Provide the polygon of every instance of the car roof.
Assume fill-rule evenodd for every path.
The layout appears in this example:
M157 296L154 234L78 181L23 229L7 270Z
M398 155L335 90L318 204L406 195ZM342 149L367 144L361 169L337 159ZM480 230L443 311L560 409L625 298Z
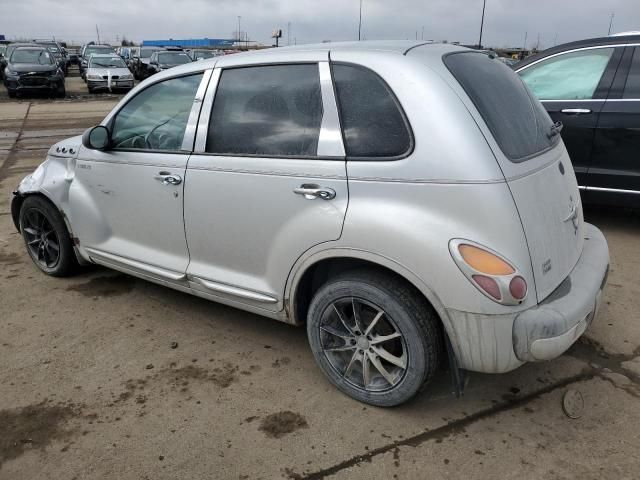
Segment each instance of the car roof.
M117 54L94 54L96 53L90 55L93 58L112 58L117 57L119 58Z
M536 54L530 56L513 66L513 68L517 70L540 59L554 54L577 49L601 46L618 45L623 45L640 43L640 35L625 35L602 37L581 40L565 43L542 51Z

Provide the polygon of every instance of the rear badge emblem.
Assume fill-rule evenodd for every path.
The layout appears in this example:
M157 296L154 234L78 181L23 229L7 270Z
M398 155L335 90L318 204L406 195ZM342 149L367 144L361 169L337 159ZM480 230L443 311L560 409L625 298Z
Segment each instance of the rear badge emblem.
M564 166L562 162L560 162L559 165L559 169L561 174L563 175L565 174L565 170Z

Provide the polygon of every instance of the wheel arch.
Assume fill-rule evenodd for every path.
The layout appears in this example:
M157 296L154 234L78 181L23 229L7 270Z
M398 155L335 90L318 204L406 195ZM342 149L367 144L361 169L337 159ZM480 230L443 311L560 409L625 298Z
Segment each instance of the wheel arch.
M342 272L358 268L371 268L399 278L406 282L418 291L421 295L435 310L444 328L449 324L446 309L435 292L408 268L392 259L365 250L346 248L338 248L317 252L300 259L290 273L285 290L284 302L289 322L296 325L300 325L306 323L306 315L313 293L331 276Z

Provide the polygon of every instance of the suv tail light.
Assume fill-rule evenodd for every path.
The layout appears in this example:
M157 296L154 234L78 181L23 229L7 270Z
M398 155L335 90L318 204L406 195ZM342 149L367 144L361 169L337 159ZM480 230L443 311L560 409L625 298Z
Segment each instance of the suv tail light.
M505 305L519 305L525 298L528 290L526 281L513 264L493 250L471 241L460 239L454 239L449 242L449 249L454 260L462 272L471 282L477 288L486 296L492 300Z

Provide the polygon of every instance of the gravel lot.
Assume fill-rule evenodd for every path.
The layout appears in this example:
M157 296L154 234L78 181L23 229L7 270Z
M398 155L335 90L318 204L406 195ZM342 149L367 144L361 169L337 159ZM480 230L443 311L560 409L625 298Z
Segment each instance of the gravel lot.
M10 191L43 160L48 146L99 122L118 100L118 95L76 96L66 100L28 99L9 101L1 88L0 107L0 479L69 479L352 478L583 478L637 478L640 467L640 273L640 213L621 210L587 209L586 218L604 230L611 247L612 267L602 312L585 337L564 356L550 363L527 365L507 375L471 375L464 397L453 399L445 372L430 389L408 405L389 410L364 406L339 393L321 376L308 349L305 331L96 267L69 279L52 279L38 272L29 259L9 215ZM570 419L562 411L562 397L568 390L580 391L585 401L581 419Z

